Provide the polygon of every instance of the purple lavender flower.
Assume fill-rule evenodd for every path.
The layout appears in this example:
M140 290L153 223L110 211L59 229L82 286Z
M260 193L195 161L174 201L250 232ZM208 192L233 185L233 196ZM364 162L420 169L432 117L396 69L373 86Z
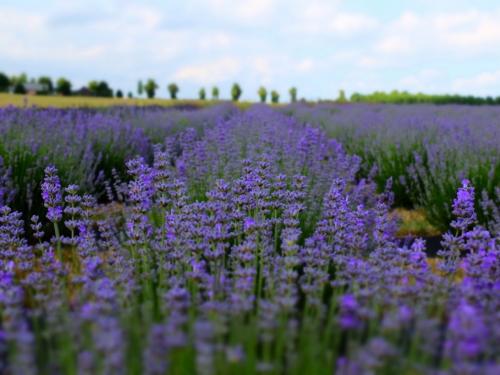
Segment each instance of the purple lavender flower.
M42 184L42 196L45 206L48 210L47 217L51 222L55 223L61 221L62 217L63 210L62 203L62 195L61 184L58 176L57 175L57 169L53 166L48 166L45 170L45 176L44 181Z

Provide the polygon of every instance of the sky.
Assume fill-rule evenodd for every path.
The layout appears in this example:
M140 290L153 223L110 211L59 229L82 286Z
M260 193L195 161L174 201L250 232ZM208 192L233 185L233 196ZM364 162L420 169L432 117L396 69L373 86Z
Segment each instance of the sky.
M124 0L1 0L0 5L0 70L12 76L24 72L31 77L49 75L55 78L66 76L77 89L94 79L105 80L114 88L136 93L138 79L154 78L160 86L157 96L167 97L167 83L175 82L180 86L179 98L196 98L199 88L218 86L222 97L229 97L231 83L238 82L243 89L242 99L256 100L259 86L277 90L286 99L291 86L297 87L299 98L318 99L336 98L341 88L348 93L399 90L432 93L451 93L500 96L500 1L490 0L206 0L133 1Z

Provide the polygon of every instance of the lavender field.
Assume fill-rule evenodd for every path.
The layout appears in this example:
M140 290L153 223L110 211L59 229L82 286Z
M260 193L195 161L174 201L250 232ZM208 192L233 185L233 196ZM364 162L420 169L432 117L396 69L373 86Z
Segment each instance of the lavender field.
M306 106L299 103L284 107L254 106L244 111L227 104L194 110L154 108L70 109L0 108L0 374L343 374L382 374L491 375L500 373L500 145L500 110L495 107L367 105L363 104ZM392 212L395 207L424 210L434 225L444 232L438 257L428 257L424 239L402 240L396 236L399 224Z

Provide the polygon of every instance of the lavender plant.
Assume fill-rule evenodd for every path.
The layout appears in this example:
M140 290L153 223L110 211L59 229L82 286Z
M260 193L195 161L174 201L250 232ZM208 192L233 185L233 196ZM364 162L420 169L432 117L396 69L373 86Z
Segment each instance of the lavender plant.
M395 237L395 224L389 212L394 199L389 187L380 195L371 179L357 180L362 160L345 152L341 144L330 139L326 133L265 107L256 107L243 113L234 113L199 131L189 128L179 131L153 147L153 158L137 156L126 161L128 179L110 186L112 193L118 190L124 199L116 213L73 185L66 185L52 165L44 170L43 198L46 205L42 217L32 217L27 227L20 213L6 206L0 209L0 370L7 374L232 374L236 373L303 374L492 374L499 371L500 312L500 236L479 224L474 204L477 193L472 182L463 180L451 208L455 220L438 259L428 260L422 239L402 247ZM43 229L48 222L67 227L68 234L52 236ZM29 227L37 241L30 242L24 228Z
M452 105L439 106L431 105L383 105L365 104L331 105L325 104L312 107L297 104L284 110L304 122L320 127L333 137L341 142L349 153L359 155L363 161L361 172L362 176L369 176L375 166L377 170L375 179L381 192L389 178L393 178L393 189L397 206L410 208L421 207L425 209L432 224L444 231L448 228L452 218L451 205L455 194L463 178L469 179L480 194L476 196L475 205L480 221L484 224L491 220L480 208L481 196L483 192L496 206L500 205L495 189L500 185L500 149L497 142L500 137L500 111L494 107L476 107Z

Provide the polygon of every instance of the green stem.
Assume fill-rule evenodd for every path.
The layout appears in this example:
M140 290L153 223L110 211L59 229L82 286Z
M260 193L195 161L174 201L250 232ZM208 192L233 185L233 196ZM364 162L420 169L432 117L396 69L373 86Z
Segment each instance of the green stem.
M56 244L57 254L59 258L61 261L62 263L62 253L60 237L60 232L59 227L57 222L54 222L54 228L56 239Z

